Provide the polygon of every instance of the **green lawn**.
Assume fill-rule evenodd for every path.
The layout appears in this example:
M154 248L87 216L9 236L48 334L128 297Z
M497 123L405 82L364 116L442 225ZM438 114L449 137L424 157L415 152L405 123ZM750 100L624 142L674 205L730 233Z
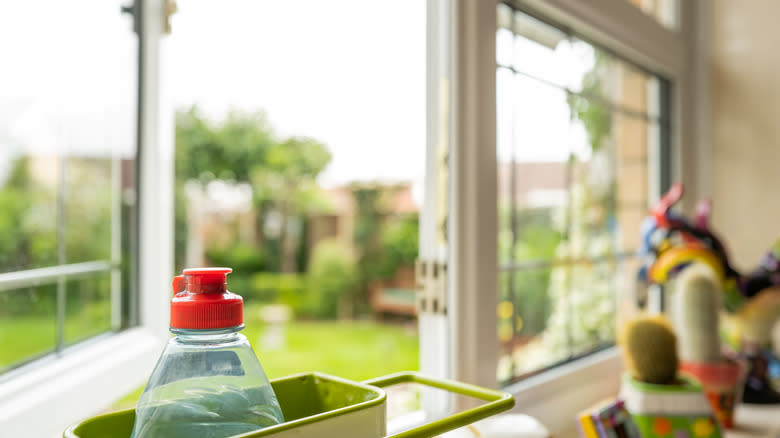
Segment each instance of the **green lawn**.
M418 369L418 339L416 330L397 325L387 325L369 321L349 322L345 321L293 322L287 324L285 331L286 345L279 349L267 349L261 341L266 328L259 320L257 307L248 306L245 312L245 332L269 378L279 377L299 372L318 371L355 380L362 380L398 371ZM143 389L139 388L116 403L113 409L127 408L134 405Z
M52 316L0 316L0 373L6 367L55 350L56 344L56 317ZM110 330L110 308L108 302L98 302L75 308L66 313L65 326L65 345L70 345L88 337L105 332Z
M248 338L270 379L300 372L317 371L355 380L362 380L397 371L418 369L418 339L415 323L410 326L383 324L371 321L295 321L287 324L284 331L286 341L281 348L274 349L263 343L266 328L260 320L258 306L247 306L245 313L246 328L243 332ZM0 323L0 369L35 355L52 351L57 339L54 317L2 317ZM65 328L68 343L92 334L108 330L105 305L83 307L68 315ZM117 409L133 406L138 398L142 387L119 401L113 408Z
M54 350L56 343L56 327L54 318L36 317L14 318L8 317L0 317L0 365L0 370L23 359Z

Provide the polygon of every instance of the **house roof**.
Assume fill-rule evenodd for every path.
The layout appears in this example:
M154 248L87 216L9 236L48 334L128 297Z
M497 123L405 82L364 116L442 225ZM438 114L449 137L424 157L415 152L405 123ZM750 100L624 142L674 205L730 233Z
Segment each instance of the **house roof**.
M565 194L568 188L567 175L567 162L514 162L514 175L512 175L512 162L498 162L498 194L499 202L510 202L512 195L512 190L514 186L515 201L520 205L558 205L565 198Z

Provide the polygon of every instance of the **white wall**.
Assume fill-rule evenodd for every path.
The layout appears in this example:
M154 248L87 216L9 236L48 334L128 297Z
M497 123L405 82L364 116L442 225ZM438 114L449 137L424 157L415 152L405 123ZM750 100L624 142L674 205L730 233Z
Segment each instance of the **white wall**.
M755 0L747 1L717 0L712 3L711 116L712 162L711 177L715 225L731 252L733 261L738 268L752 269L774 240L780 237L780 196L776 193L780 188L780 50L780 27L777 20L780 15L780 2L773 0Z

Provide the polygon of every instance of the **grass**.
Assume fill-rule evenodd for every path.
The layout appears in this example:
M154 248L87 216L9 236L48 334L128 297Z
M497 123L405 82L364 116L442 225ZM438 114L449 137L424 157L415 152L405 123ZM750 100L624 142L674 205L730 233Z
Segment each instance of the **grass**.
M415 325L383 324L372 321L294 321L287 324L284 330L286 342L279 348L271 348L263 340L267 328L259 318L259 306L251 305L245 309L245 323L247 327L244 331L269 378L280 377L300 372L317 371L359 381L398 371L418 369L418 338ZM56 340L56 325L54 316L2 317L0 323L0 373L5 368L21 361L53 351ZM110 310L105 303L91 303L67 314L65 325L66 343L70 344L79 339L109 330L106 312ZM134 406L142 391L141 387L119 400L112 408L119 409Z
M0 369L0 373L5 368L29 359L54 351L57 341L55 316L35 316L12 317L8 316L0 317ZM66 345L70 345L84 339L110 330L110 308L108 302L94 302L74 309L66 314L64 332Z
M56 329L54 317L26 317L22 318L10 317L0 317L0 324L0 370L22 360L54 350L56 343Z
M263 338L266 328L259 318L259 309L255 306L247 306L245 311L246 327L244 331L269 378L280 377L300 372L317 371L359 381L398 371L418 369L418 338L416 330L399 325L390 325L369 321L292 321L285 326L286 343L280 348L272 349L264 345ZM124 397L111 408L120 409L134 406L142 391L142 387Z

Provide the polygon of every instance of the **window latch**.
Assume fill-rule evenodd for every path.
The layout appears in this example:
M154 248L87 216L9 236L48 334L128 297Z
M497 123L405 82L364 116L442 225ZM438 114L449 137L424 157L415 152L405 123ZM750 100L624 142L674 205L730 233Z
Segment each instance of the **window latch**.
M143 0L135 0L129 4L122 5L120 9L121 13L131 15L133 18L133 29L136 34L141 35L141 28L142 6ZM172 31L171 22L171 18L178 10L178 6L175 0L164 0L163 7L164 32L169 35Z
M141 17L142 0L133 0L130 4L126 4L121 6L120 10L122 14L127 14L131 16L133 20L133 30L136 34L140 36L141 32L140 25L141 21L140 17Z
M416 280L418 288L416 303L417 314L429 314L446 315L447 311L446 299L447 283L447 266L446 262L418 259L416 263Z

